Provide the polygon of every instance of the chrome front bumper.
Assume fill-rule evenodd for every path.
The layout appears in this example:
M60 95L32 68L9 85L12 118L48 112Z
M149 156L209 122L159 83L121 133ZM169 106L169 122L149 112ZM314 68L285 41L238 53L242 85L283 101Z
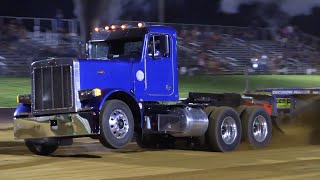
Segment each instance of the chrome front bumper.
M75 136L79 136L94 135L99 133L94 133L92 125L90 125L89 120L83 117L78 114L60 114L62 115L57 115L37 117L19 118L14 119L14 137L17 139L41 138L48 137L56 137Z

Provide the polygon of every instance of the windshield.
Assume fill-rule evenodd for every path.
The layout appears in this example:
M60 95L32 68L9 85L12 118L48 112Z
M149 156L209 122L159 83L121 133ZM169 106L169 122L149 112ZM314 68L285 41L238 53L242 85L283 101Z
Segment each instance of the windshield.
M133 38L129 39L120 39L101 41L95 41L89 42L88 49L88 54L90 59L110 59L122 57L140 57L142 53L143 43L143 38Z

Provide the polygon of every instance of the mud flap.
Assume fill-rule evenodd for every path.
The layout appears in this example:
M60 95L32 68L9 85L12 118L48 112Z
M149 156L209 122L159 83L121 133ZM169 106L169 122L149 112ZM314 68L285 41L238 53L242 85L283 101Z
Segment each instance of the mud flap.
M277 117L271 116L271 120L273 128L282 134L286 134L285 133L280 127L277 120Z

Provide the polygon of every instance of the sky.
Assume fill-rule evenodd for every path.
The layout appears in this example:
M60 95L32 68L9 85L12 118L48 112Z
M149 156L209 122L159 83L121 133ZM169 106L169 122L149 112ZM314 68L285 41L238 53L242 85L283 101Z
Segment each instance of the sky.
M319 21L320 13L320 8L318 7L310 8L310 15L304 15L284 17L282 22L273 22L283 17L275 12L272 6L266 9L265 6L258 5L254 2L263 1L261 0L165 0L166 4L165 9L165 21L167 22L199 24L207 24L233 26L250 26L253 24L264 27L275 26L280 26L289 23L296 25L305 32L316 35L320 37L320 25ZM56 9L61 9L65 18L76 18L74 11L74 7L73 0L0 0L0 16L16 16L39 17L54 18L56 14ZM157 0L148 0L149 5L146 10L139 7L133 9L127 6L123 6L120 10L111 7L112 10L123 12L119 19L128 20L157 21ZM230 13L222 10L221 7L222 2L227 4L226 8L231 6L227 3L233 3L242 1L245 2L236 7L236 12ZM310 1L308 0L298 0L301 2ZM312 2L320 1L320 0L310 0ZM285 1L287 0L279 0L276 2ZM266 0L270 2L275 0ZM128 0L120 0L123 2Z

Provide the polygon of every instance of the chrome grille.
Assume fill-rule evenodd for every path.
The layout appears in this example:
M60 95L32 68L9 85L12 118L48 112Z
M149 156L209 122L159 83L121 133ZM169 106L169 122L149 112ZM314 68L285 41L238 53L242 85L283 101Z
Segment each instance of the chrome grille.
M73 100L73 75L72 66L68 65L54 65L56 66L35 67L33 70L33 114L42 114L45 112L50 111L50 113L61 112L61 110L70 110L74 107Z

